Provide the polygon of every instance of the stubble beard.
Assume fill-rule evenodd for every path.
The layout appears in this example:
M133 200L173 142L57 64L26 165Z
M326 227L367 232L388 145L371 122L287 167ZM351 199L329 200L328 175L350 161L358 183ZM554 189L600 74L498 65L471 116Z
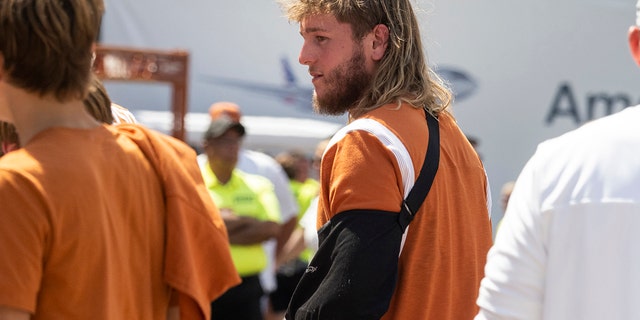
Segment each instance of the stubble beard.
M329 73L324 80L327 84L326 93L322 96L318 96L317 91L314 90L312 101L314 109L317 113L327 115L341 115L353 108L360 99L370 84L371 76L365 69L365 58L361 45L354 53L349 60L341 64Z

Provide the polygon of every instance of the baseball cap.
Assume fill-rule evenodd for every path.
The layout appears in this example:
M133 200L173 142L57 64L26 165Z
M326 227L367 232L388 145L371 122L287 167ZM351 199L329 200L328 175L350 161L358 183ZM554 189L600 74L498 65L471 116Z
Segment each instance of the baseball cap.
M245 130L244 126L240 123L234 120L228 116L222 116L212 120L208 128L205 132L204 137L205 141L219 137L226 133L229 130L236 130L241 136L245 136Z
M241 114L240 107L236 104L232 102L218 102L211 105L209 109L209 114L212 120L225 116L236 122L240 122Z

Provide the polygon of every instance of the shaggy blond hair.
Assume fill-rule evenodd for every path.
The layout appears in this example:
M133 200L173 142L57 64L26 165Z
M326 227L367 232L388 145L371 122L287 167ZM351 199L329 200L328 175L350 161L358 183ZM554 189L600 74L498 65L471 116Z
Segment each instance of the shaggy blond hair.
M373 29L377 24L385 24L389 30L389 44L368 89L350 112L355 117L386 104L405 102L417 108L424 108L433 114L437 114L445 110L451 102L452 96L440 77L428 67L423 48L417 20L409 0L279 0L290 21L299 22L307 16L318 14L332 14L339 22L351 24L354 41L358 41Z
M96 41L104 9L103 0L1 0L0 5L0 51L4 59L3 67L8 82L15 86L42 96L51 94L60 101L66 101L72 99L84 99L88 92L92 59L92 46Z

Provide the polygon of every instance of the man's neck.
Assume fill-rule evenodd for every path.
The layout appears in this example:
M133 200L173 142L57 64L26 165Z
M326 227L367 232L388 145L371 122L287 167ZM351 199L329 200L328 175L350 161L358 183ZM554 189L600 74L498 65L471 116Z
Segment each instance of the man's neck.
M226 185L231 179L233 171L233 168L229 168L225 166L218 165L214 165L216 164L210 162L210 167L212 171L215 175L219 183L223 185Z
M25 145L37 134L49 128L58 127L85 129L97 127L101 124L92 117L85 109L83 102L80 100L73 100L61 102L51 95L40 96L15 87L5 85L6 101L12 114L12 121L16 128L21 145Z

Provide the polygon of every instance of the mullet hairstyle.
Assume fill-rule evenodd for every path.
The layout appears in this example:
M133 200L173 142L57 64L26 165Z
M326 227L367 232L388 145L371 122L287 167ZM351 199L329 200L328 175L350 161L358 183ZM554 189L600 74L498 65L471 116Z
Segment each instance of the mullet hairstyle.
M90 73L92 61L92 47L97 38L104 9L103 0L0 0L0 52L4 60L3 68L7 82L26 91L39 94L41 96L52 94L58 101L62 102L74 99L81 100L86 97L90 83Z
M339 22L351 24L354 41L358 42L378 24L385 24L389 30L389 44L368 89L350 112L354 118L386 104L406 102L416 108L422 108L435 115L445 110L451 103L452 95L440 77L428 67L423 48L417 20L409 0L279 0L289 20L299 22L307 16L318 14L332 14Z

